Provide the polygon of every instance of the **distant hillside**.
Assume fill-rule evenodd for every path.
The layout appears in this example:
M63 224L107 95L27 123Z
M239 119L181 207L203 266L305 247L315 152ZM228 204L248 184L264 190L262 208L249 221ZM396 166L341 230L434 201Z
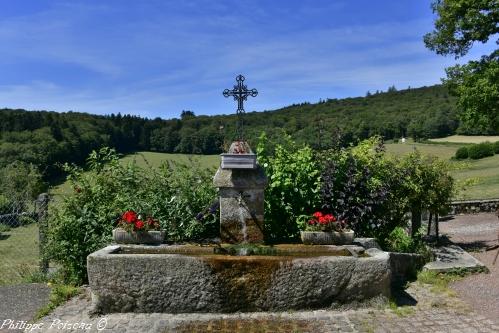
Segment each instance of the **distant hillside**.
M205 154L221 153L224 145L235 137L236 115L210 116L195 116L191 111L183 111L180 119L149 119L121 114L101 116L72 112L64 113L0 109L0 167L19 160L36 164L49 176L58 174L55 163L65 161L81 163L91 150L104 145L114 147L120 152L128 152L140 150L166 152ZM372 94L365 97L326 100L315 104L304 103L270 111L248 113L244 115L245 137L254 144L261 132L265 131L269 137L277 139L287 132L297 141L321 149L330 147L334 138L341 136L343 145L378 134L387 139L408 136L418 139L454 135L459 125L456 115L455 99L449 95L445 87L437 86L397 91L393 86L388 92Z

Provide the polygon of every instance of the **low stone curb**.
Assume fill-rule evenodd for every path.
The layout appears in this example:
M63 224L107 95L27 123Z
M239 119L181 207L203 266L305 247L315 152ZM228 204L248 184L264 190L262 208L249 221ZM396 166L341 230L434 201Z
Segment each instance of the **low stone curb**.
M425 270L440 272L447 272L459 270L472 271L488 271L488 269L485 265L465 251L460 246L455 245L446 246L440 247L434 250L436 260L426 264L423 268Z

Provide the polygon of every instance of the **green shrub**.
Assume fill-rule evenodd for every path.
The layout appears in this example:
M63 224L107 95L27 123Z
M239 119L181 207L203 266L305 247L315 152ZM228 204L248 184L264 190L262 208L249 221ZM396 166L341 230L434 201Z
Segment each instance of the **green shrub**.
M385 242L385 249L392 252L397 252L408 253L413 252L414 249L413 240L409 234L408 234L404 228L400 227L396 227L389 235Z
M499 154L499 141L497 141L493 144L494 146L494 152L495 154Z
M468 147L464 146L459 148L458 148L455 154L455 158L459 160L463 159L467 159L468 157Z
M333 214L339 220L343 220L360 237L371 237L384 238L397 226L405 224L404 214L407 210L405 196L401 194L403 174L398 164L397 159L385 154L383 145L380 139L376 137L371 139L362 141L359 145L350 149L331 150L327 152L328 156L321 177L321 210Z
M421 262L421 268L424 263L430 261L432 258L432 251L425 243L422 239L422 235L424 231L422 227L417 233L415 237L411 237L405 229L401 227L396 227L385 239L380 241L380 244L384 250L392 252L411 253L415 253L423 255L423 262Z
M60 264L67 275L67 282L80 284L86 281L86 256L111 242L112 230L118 217L126 210L131 209L145 213L159 220L163 228L167 231L168 239L178 241L211 237L218 233L217 214L203 214L216 198L216 193L212 184L213 170L203 169L197 165L188 166L180 165L171 166L165 165L158 170L139 168L134 162L124 166L118 162L118 158L114 151L106 148L91 154L88 163L88 171L84 172L77 168L66 166L75 193L66 197L50 214L49 244L46 256Z
M5 214L11 213L12 207L12 201L8 199L5 195L0 194L0 215Z
M11 200L15 202L20 202L36 198L41 193L47 188L46 183L43 182L41 173L38 170L34 165L22 162L16 162L3 167L5 168L0 168L0 192L6 196Z
M270 243L297 240L299 235L298 220L300 216L312 214L319 204L320 176L321 165L320 160L308 146L301 147L296 144L288 137L284 137L286 143L275 145L273 157L268 152L268 143L264 133L260 138L257 150L259 164L263 167L268 178L268 185L265 191L265 230L266 242Z
M492 143L488 142L484 142L478 144L472 145L468 147L468 152L469 158L474 159L480 159L486 157L493 156L494 154L494 146Z
M376 237L382 244L396 227L406 227L407 221L404 215L409 212L426 208L433 212L440 212L444 210L453 194L454 184L452 177L448 174L448 164L437 159L425 156L417 151L400 158L387 156L384 152L383 146L379 138L373 138L362 142L356 147L328 152L327 160L321 176L321 211L334 214L339 220L344 220L356 233L360 237Z

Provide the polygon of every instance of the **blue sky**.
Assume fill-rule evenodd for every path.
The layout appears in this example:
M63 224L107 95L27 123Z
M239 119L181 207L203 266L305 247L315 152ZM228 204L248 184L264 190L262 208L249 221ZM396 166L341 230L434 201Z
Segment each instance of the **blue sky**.
M445 67L455 63L454 58L438 56L423 47L422 36L432 29L433 16L429 0L340 0L257 0L247 1L225 0L146 0L142 1L120 0L50 1L0 0L0 107L22 108L34 110L77 111L100 114L123 113L166 118L178 117L182 110L191 110L198 114L232 114L236 108L235 102L222 96L223 89L232 87L238 73L246 76L248 87L258 89L259 95L246 103L246 111L269 110L304 101L315 102L321 99L364 95L367 91L385 90L393 84L399 89L439 83ZM493 44L477 45L461 62L492 51Z

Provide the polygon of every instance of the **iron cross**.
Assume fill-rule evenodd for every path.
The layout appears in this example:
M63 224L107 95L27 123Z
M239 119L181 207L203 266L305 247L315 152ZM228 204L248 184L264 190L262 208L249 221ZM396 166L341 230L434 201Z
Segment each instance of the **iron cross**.
M239 75L235 78L237 83L232 90L226 89L223 92L223 96L227 98L228 97L232 96L238 103L237 113L238 117L238 125L237 129L239 140L242 140L242 132L243 128L242 115L245 112L243 103L246 101L248 96L255 97L258 95L258 91L255 89L248 90L247 86L243 83L245 79L244 75Z

